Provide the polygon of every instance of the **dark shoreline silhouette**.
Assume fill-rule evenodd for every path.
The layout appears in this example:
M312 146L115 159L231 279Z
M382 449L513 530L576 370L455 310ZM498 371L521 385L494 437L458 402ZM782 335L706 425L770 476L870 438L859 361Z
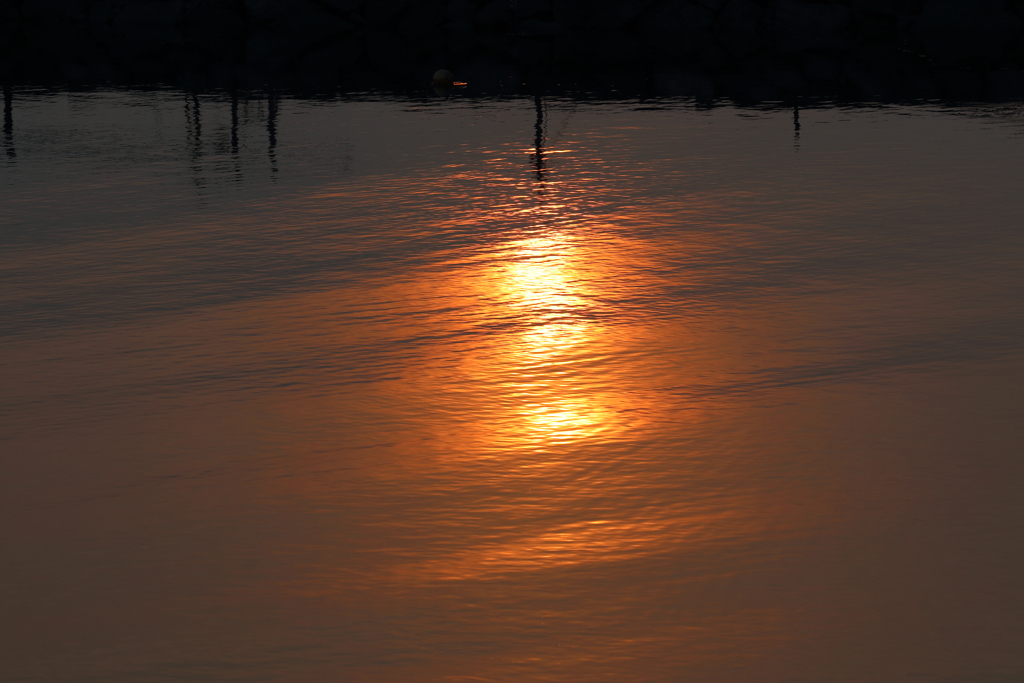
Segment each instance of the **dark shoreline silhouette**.
M563 87L644 90L657 94L774 102L810 96L889 101L916 99L993 100L1024 97L1024 0L967 2L951 0L845 0L839 3L781 0L313 0L0 0L0 77L6 84L120 84L167 83L192 87L251 87L270 83L315 90L344 84L407 87L426 84L436 68L448 68L480 92L523 92Z

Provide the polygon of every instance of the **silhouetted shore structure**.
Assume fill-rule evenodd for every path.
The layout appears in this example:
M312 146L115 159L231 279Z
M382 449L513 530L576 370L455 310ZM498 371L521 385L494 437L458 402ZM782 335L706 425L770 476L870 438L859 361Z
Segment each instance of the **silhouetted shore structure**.
M196 83L231 87L273 82L305 83L312 87L379 77L398 83L427 83L437 68L449 69L478 89L509 92L531 82L559 84L568 79L625 87L643 86L659 94L775 101L811 94L889 100L917 98L998 99L1024 97L1024 0L845 0L827 3L796 0L363 0L0 0L0 76L8 83L43 81L75 83L130 82Z

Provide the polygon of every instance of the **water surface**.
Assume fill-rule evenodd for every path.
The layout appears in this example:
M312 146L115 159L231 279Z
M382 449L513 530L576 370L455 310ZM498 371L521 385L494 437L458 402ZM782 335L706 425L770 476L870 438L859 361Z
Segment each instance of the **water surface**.
M1022 444L1024 143L1019 105L813 106L801 109L577 97L431 98L369 93L310 100L265 93L190 94L171 89L73 92L13 89L2 168L0 330L4 623L2 681L705 681L709 683L913 681L992 683L1024 678Z

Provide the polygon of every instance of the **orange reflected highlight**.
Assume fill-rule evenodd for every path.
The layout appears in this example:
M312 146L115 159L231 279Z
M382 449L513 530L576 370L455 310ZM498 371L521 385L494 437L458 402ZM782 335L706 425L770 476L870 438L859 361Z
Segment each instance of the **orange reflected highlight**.
M626 561L656 554L668 537L675 542L706 542L725 524L737 516L732 511L689 516L685 526L674 524L669 520L652 520L641 524L611 520L591 520L568 523L539 531L532 535L470 549L433 561L396 568L394 578L403 582L482 580L496 579L515 573L562 569L589 563Z
M603 565L681 552L696 553L805 523L788 518L787 493L746 492L740 474L709 458L709 445L689 445L699 434L711 444L732 439L709 425L718 407L708 400L688 397L744 371L730 335L690 314L655 319L645 303L662 286L662 244L637 229L701 214L708 206L674 199L643 208L594 211L594 203L613 191L613 178L590 172L568 184L552 176L520 182L506 160L494 159L488 175L453 175L449 181L496 185L518 181L515 195L469 197L444 216L424 221L423 231L478 230L479 244L451 250L448 260L360 291L359 311L387 308L392 322L366 322L335 330L350 345L354 328L365 334L366 343L397 343L408 338L432 340L411 348L409 362L390 379L338 393L322 418L347 454L357 437L379 458L359 476L385 489L413 490L430 502L418 511L416 539L407 538L409 520L378 519L367 523L380 537L395 539L374 554L372 576L337 568L347 584L359 583L368 589L409 589L438 582L489 581L513 575ZM699 258L738 246L739 230L671 238L672 259ZM306 586L308 594L330 593L336 577L322 576L320 587ZM677 271L672 286L688 285L691 275ZM725 502L714 496L725 487L735 494ZM352 294L342 289L334 306Z

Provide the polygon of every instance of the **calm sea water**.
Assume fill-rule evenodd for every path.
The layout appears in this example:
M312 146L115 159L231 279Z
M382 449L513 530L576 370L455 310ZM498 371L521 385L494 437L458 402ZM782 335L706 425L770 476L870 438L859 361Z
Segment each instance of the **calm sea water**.
M58 92L10 90L0 163L0 506L2 517L0 680L23 682L705 682L709 683L870 682L1006 683L1024 680L1024 115L1019 105L815 106L801 110L595 98L434 98L367 94L305 100L262 93L193 95L169 89Z

